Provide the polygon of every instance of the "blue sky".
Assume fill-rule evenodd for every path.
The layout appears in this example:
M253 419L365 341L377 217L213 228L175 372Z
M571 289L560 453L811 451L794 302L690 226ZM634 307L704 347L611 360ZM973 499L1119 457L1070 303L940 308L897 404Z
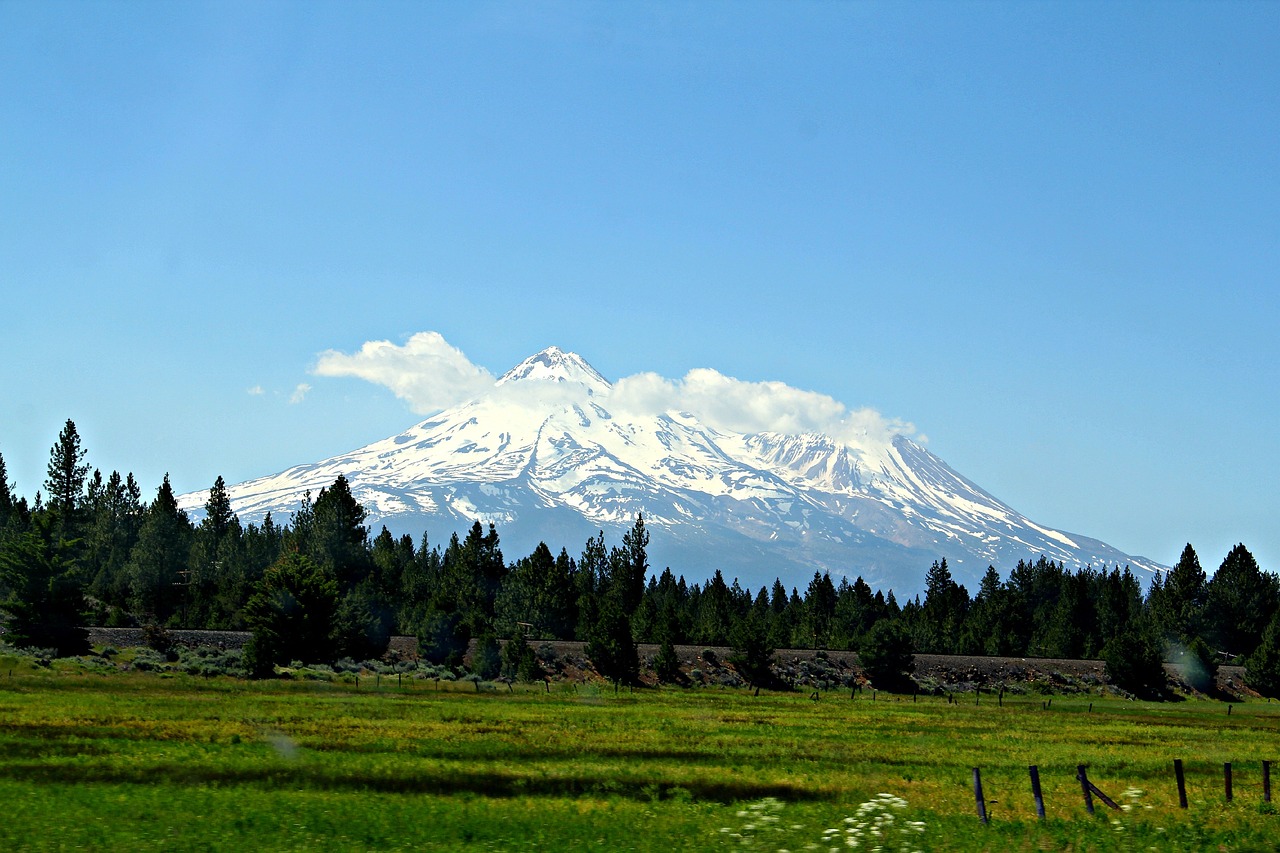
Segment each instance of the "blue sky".
M1267 570L1280 571L1280 525L1276 525L1280 228L1280 5L1273 3L71 3L4 0L0 4L0 359L0 451L21 494L34 495L62 421L75 419L93 466L134 472L150 497L166 470L180 492L248 479L352 449L405 428L420 417L381 383L316 374L322 355L431 331L495 374L551 343L578 352L610 379L648 371L676 379L701 366L747 381L776 380L910 423L952 467L1034 520L1170 564L1189 540L1210 572L1242 540Z

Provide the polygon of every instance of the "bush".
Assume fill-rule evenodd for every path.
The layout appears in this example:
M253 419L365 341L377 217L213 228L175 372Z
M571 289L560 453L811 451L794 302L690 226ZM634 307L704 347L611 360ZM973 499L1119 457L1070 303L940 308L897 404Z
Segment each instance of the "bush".
M483 680L490 680L499 675L502 667L502 662L499 644L495 636L491 633L485 633L478 639L476 650L472 657L471 672Z
M665 683L673 683L679 680L681 674L680 669L680 662L673 645L669 639L664 639L653 663L654 670L659 680Z
M1106 665L1107 675L1112 685L1133 693L1146 696L1155 696L1165 693L1166 680L1159 643L1153 628L1145 622L1139 622L1128 627L1105 644L1101 655Z
M522 633L517 632L506 644L502 651L502 673L505 677L527 682L540 680L542 676L542 671L535 654Z
M911 634L899 619L877 621L864 637L858 652L858 658L864 672L873 684L879 687L888 687L900 681L914 671L914 648Z
M460 666L470 639L470 630L457 611L448 612L432 609L424 616L417 629L419 652L421 656L435 664L443 664L449 666Z

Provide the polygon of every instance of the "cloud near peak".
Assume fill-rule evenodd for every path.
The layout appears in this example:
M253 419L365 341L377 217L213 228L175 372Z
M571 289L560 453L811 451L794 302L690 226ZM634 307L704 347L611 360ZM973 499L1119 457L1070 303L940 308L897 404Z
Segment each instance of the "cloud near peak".
M821 433L845 443L887 442L897 435L915 434L912 424L886 417L869 408L853 409L826 394L798 389L777 381L749 382L730 377L710 368L696 368L677 381L647 371L617 381L608 395L610 409L644 416L676 411L689 412L713 428L742 433L774 432L785 434ZM431 414L494 390L495 378L490 371L474 364L437 332L419 332L400 347L388 341L370 341L351 354L330 350L319 355L313 374L328 377L355 377L387 387L419 414ZM498 386L514 394L521 389Z
M417 414L430 414L463 402L492 388L495 378L489 371L470 362L460 350L450 344L437 332L414 333L402 347L385 340L366 342L356 353L348 354L333 350L321 353L312 372L318 376L359 378L388 388Z

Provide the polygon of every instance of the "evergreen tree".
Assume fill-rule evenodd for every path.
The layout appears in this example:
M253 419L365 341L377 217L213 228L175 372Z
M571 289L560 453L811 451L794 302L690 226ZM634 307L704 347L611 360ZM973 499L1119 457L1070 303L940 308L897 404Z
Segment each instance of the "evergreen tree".
M959 647L962 654L997 656L1021 654L1024 650L1018 647L1017 638L1011 626L1015 618L1013 596L1000 580L997 572L993 566L989 566L980 584L978 593L964 622Z
M502 675L507 678L524 682L530 682L540 680L543 675L535 653L527 641L523 633L515 632L502 648Z
M639 660L636 645L633 639L630 622L616 595L607 595L601 603L600 614L587 642L586 655L600 674L614 683L615 693L621 683L631 683L639 674Z
M181 609L188 602L186 576L192 531L186 513L178 508L167 473L155 499L144 512L137 539L124 570L129 590L129 603L143 621L163 624L181 614Z
M1140 695L1159 696L1166 690L1166 678L1162 663L1162 653L1158 629L1150 620L1144 618L1124 628L1102 648L1102 658L1106 665L1107 677L1112 684L1120 688Z
M674 646L669 637L665 637L660 640L659 650L654 659L653 664L655 674L661 682L669 684L677 682L681 675L679 658Z
M575 579L575 586L577 602L577 621L575 631L575 637L580 640L588 640L599 618L601 598L606 591L609 577L608 554L604 542L603 530L596 536L587 540L577 565L578 570Z
M828 573L815 572L806 592L804 602L804 619L802 628L807 640L806 645L814 649L829 648L837 603L837 591Z
M767 685L772 679L771 667L776 649L770 644L767 617L754 607L745 617L737 620L730 633L730 644L731 652L728 659L742 676L753 686L759 687Z
M48 510L54 514L61 526L60 535L64 538L71 539L79 535L79 520L78 515L84 496L89 466L83 462L87 452L81 447L81 441L74 422L68 419L51 450L45 486L48 496Z
M1258 645L1245 661L1245 681L1248 686L1265 696L1280 699L1280 612L1272 617L1263 633Z
M211 629L230 629L240 627L241 610L250 593L250 587L256 578L247 568L248 556L244 541L244 533L239 520L232 510L229 495L222 477L218 475L205 504L205 516L194 532L189 553L187 582L188 610L185 620L189 626Z
M339 655L350 657L356 660L369 660L381 657L387 651L394 625L394 613L376 586L372 578L368 578L341 597L335 620L334 636Z
M646 531L642 514L638 515L632 528L623 535L622 546L611 554L610 566L611 570L610 577L611 584L616 588L620 605L625 613L632 614L639 605L644 592L648 569L647 549L650 534Z
M1205 617L1207 638L1216 649L1230 655L1248 655L1260 643L1262 634L1280 605L1280 592L1275 575L1262 573L1253 556L1243 544L1237 544L1228 554L1206 586Z
M967 590L955 582L945 559L934 562L926 574L926 596L914 629L916 646L926 653L946 653L957 648L959 644L962 626L970 604Z
M334 628L338 602L338 590L335 580L309 558L292 551L281 557L255 586L245 608L245 620L253 634L244 651L246 667L257 677L270 676L275 665L286 665L294 660L309 662L333 661L334 657Z
M34 519L30 530L8 536L0 547L0 579L8 593L0 604L11 616L5 640L13 645L37 648L53 648L59 656L80 654L88 650L88 638L84 627L84 579L76 560L75 552L59 534L58 518L40 514Z
M502 662L500 646L496 637L491 631L486 631L477 638L476 648L472 656L471 671L481 679L487 681L496 677L501 673Z
M2 538L15 514L15 508L14 485L9 479L6 465L2 454L0 454L0 538Z
M1152 618L1165 640L1186 645L1194 638L1203 635L1205 605L1207 596L1207 583L1205 573L1192 546L1187 543L1175 567L1164 577L1162 587L1153 585L1148 605Z
M858 651L859 663L873 685L883 688L891 688L913 672L915 668L913 639L905 624L900 619L886 619L878 622L870 629Z
M727 645L731 626L733 622L733 605L731 592L725 582L721 571L717 569L711 579L698 597L693 636L697 643L716 646Z
M364 525L367 514L363 506L355 499L345 476L340 474L331 486L321 490L310 510L311 516L307 521L303 542L303 551L334 577L343 593L348 591L364 580L373 569L368 544L369 529Z

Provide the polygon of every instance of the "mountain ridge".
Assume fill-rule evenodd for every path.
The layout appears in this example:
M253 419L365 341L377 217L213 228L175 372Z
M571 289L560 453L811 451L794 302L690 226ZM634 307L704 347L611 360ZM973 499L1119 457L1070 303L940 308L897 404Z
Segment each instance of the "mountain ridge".
M617 535L641 513L652 532L651 563L698 580L718 570L753 587L781 578L787 587L804 587L815 571L862 578L873 586L909 593L919 589L931 561L946 558L957 580L973 588L989 564L1006 574L1017 560L1045 556L1071 566L1120 564L1156 572L1163 567L1095 540L1031 522L901 432L858 441L812 432L741 432L708 424L693 413L676 409L647 411L617 397L616 387L577 354L549 346L502 374L489 391L429 417L398 434L341 455L228 487L234 510L248 521L295 512L307 490L316 493L343 474L368 513L368 523L442 543L477 520L496 525L508 556L530 553L540 540L572 551L600 530ZM198 514L208 496L206 491L181 496L179 506Z

